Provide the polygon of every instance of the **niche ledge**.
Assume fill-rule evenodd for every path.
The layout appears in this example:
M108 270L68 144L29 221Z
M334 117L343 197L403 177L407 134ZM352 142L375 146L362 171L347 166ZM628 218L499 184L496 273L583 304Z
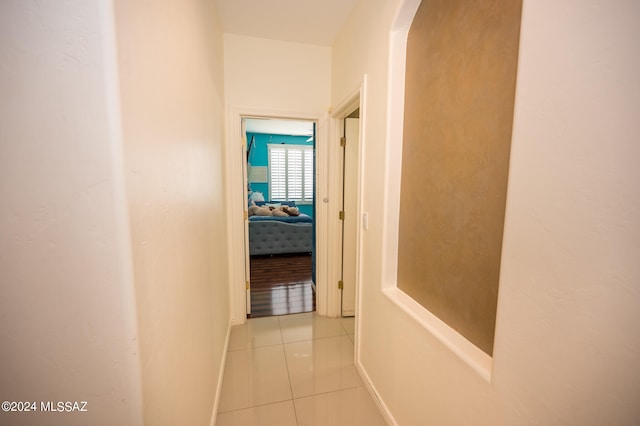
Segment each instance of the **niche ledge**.
M435 337L468 365L486 381L491 383L492 369L492 357L487 354L476 346L413 299L404 292L395 286L382 289L383 294L387 297L402 310L415 320L424 328Z

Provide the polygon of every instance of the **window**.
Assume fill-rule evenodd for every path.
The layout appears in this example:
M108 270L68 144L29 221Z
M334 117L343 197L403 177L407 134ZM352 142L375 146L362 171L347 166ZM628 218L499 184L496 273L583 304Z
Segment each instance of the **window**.
M312 203L313 199L314 182L313 163L313 147L304 145L268 145L269 157L269 200L295 201L302 204L307 203Z

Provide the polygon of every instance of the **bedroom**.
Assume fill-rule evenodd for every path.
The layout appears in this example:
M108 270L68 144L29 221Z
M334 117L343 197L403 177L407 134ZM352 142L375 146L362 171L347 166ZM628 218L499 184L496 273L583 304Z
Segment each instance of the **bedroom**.
M246 238L247 250L246 269L249 281L247 311L253 317L308 312L315 310L315 243L314 203L315 199L315 157L314 122L306 121L252 118L244 118L243 123L243 134L246 138L246 187L247 215Z

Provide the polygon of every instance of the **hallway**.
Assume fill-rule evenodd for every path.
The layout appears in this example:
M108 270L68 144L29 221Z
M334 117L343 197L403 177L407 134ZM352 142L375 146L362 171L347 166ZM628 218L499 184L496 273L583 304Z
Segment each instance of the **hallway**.
M335 318L319 317L314 312L294 315L249 319L246 324L232 328L227 357L217 421L217 426L249 425L253 424L286 426L291 425L385 425L384 421L371 397L361 381L353 363L354 318Z
M416 193L401 209L403 149L407 33L420 0L331 0L287 1L193 0L150 2L123 0L71 1L0 0L0 112L3 142L0 146L0 309L2 313L0 371L4 401L87 401L87 413L0 412L0 424L19 426L61 425L206 426L235 424L383 424L376 408L383 407L386 422L396 425L609 425L636 426L640 417L640 266L640 167L640 96L639 1L591 2L523 2L513 111L494 116L513 116L508 167L507 195L499 256L499 285L492 354L477 361L460 352L475 345L450 332L453 326L403 291L397 268L411 249L399 250L400 214L425 217L403 231L418 245L427 220L447 215L436 202L424 209L413 201L435 188L448 201L466 201L465 193L430 183L428 174L447 169L470 183L478 182L467 161L491 168L497 160L478 144L465 148L447 144L440 165L419 170ZM307 119L317 123L317 203L319 231L316 236L318 313L247 319L243 176L241 116ZM361 103L358 215L357 339L353 339L353 320L331 319L341 308L338 245L341 235L339 116L357 96ZM428 2L447 23L484 23L482 29L443 27L439 41L420 46L441 46L433 71L482 63L492 73L503 63L469 55L471 41L495 41L498 53L506 46L492 31L504 5L494 2L443 2ZM427 133L475 139L478 135L461 125L467 121L489 128L492 124L473 114L501 98L492 87L473 89L483 76L444 73L428 80L440 91L432 105L449 114L440 98L454 98L460 116L446 115L449 126L437 133L429 123ZM478 243L476 211L468 206L455 224L473 230L455 241ZM458 262L453 249L444 244L431 255L448 254L452 265L477 264L477 257ZM452 16L472 5L486 8L473 19ZM485 303L465 292L437 286L457 298ZM497 188L489 184L470 197L482 201ZM345 11L340 20L328 12L330 4ZM444 41L465 41L453 50ZM476 286L476 277L459 281Z

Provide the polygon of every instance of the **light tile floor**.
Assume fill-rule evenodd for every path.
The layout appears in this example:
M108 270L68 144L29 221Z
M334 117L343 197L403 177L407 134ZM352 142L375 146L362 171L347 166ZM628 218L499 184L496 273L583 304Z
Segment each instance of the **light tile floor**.
M255 425L267 426L271 425L286 426L318 425L371 426L386 424L356 371L353 361L354 318L322 318L314 313L249 319L245 325L232 327L216 426Z

